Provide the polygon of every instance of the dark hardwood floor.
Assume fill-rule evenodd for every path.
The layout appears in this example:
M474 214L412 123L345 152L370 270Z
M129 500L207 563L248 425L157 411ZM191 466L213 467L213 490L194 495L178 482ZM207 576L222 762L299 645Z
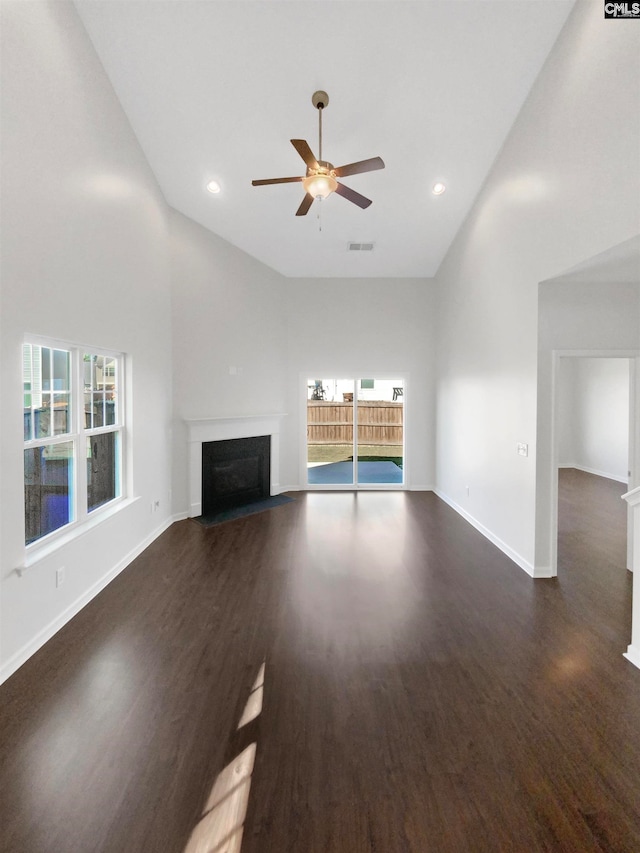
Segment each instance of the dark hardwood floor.
M248 798L241 853L476 853L551 851L637 853L640 849L640 672L621 656L630 640L631 576L625 569L623 486L573 471L562 472L558 579L533 581L432 493L297 493L294 503L208 530L189 520L174 525L0 688L0 849L9 853L178 853L198 853L232 853L239 849L242 802ZM265 661L262 711L238 730L241 715ZM257 743L253 772L248 754L232 763L250 743Z

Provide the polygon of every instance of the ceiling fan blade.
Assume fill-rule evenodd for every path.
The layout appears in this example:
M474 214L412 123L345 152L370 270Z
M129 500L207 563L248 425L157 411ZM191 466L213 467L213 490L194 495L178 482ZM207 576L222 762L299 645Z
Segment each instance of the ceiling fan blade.
M295 182L301 182L303 179L303 177L287 177L285 178L266 179L260 180L252 180L252 185L255 186L277 184Z
M316 170L320 167L308 144L305 140L292 139L291 142L309 169Z
M359 193L338 182L335 192L355 204L364 209L371 205L372 201Z
M336 177L342 177L386 168L384 162L380 157L376 157L356 162L339 167L334 170Z
M306 193L305 196L296 213L296 216L302 216L306 215L310 207L314 200L314 197L308 193Z

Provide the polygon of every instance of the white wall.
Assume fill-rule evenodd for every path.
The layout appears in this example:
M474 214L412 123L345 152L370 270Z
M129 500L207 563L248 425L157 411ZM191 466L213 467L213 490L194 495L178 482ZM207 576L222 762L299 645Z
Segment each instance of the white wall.
M305 415L306 378L329 376L364 377L401 377L405 379L405 439L406 461L405 473L412 488L428 488L433 485L435 469L433 454L435 430L434 391L434 329L433 282L427 279L291 279L287 281L288 371L288 417L285 443L289 451L283 462L282 483L299 486L301 462L305 455Z
M437 483L440 494L463 512L532 575L536 565L544 575L548 555L536 553L536 462L537 322L538 283L576 265L580 261L636 235L640 225L638 140L640 136L639 79L635 72L640 44L640 29L608 26L599 2L577 2L472 209L438 273L438 382ZM529 444L529 457L517 455L518 442Z
M169 516L171 361L170 305L167 266L165 203L72 4L57 2L2 2L2 156L3 186L1 358L2 406L0 411L2 476L0 578L1 614L1 675L5 678L168 521ZM140 498L100 525L31 566L21 579L13 570L25 561L21 414L21 345L25 332L125 352L129 365L128 412L132 430L130 444L132 494ZM55 589L55 570L66 567L65 585ZM150 514L151 500L160 500L160 512Z
M628 479L629 449L629 360L624 358L583 358L565 357L559 359L558 394L559 467L572 467L626 483Z
M173 384L174 390L173 504L175 514L187 513L187 439L184 419L287 412L281 432L280 469L275 479L284 489L300 487L300 455L304 450L305 423L301 422L308 376L339 375L376 376L384 374L410 378L407 431L413 485L422 486L433 483L433 381L432 290L427 280L356 280L286 279L174 210L170 212L172 296L174 344Z
M172 209L169 216L170 227L173 333L174 440L173 455L174 511L179 514L187 512L187 438L184 420L189 419L286 412L285 376L286 330L284 277Z

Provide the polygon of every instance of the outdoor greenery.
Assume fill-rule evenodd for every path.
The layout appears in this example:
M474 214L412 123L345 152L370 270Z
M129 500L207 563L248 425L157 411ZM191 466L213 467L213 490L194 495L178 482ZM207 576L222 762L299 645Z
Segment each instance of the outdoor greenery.
M308 463L325 463L351 460L353 456L353 446L349 444L320 444L308 446ZM402 446L390 445L359 445L359 461L381 461L385 460L392 461L401 468L403 452Z

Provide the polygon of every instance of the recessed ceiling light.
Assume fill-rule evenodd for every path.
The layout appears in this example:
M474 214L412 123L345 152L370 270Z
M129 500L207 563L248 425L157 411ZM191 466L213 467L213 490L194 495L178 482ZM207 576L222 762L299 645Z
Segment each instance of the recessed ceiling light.
M206 188L210 193L215 194L219 193L221 190L220 184L216 180L212 180L207 183Z
M433 185L432 192L435 195L440 195L444 193L446 189L445 183L438 182Z

